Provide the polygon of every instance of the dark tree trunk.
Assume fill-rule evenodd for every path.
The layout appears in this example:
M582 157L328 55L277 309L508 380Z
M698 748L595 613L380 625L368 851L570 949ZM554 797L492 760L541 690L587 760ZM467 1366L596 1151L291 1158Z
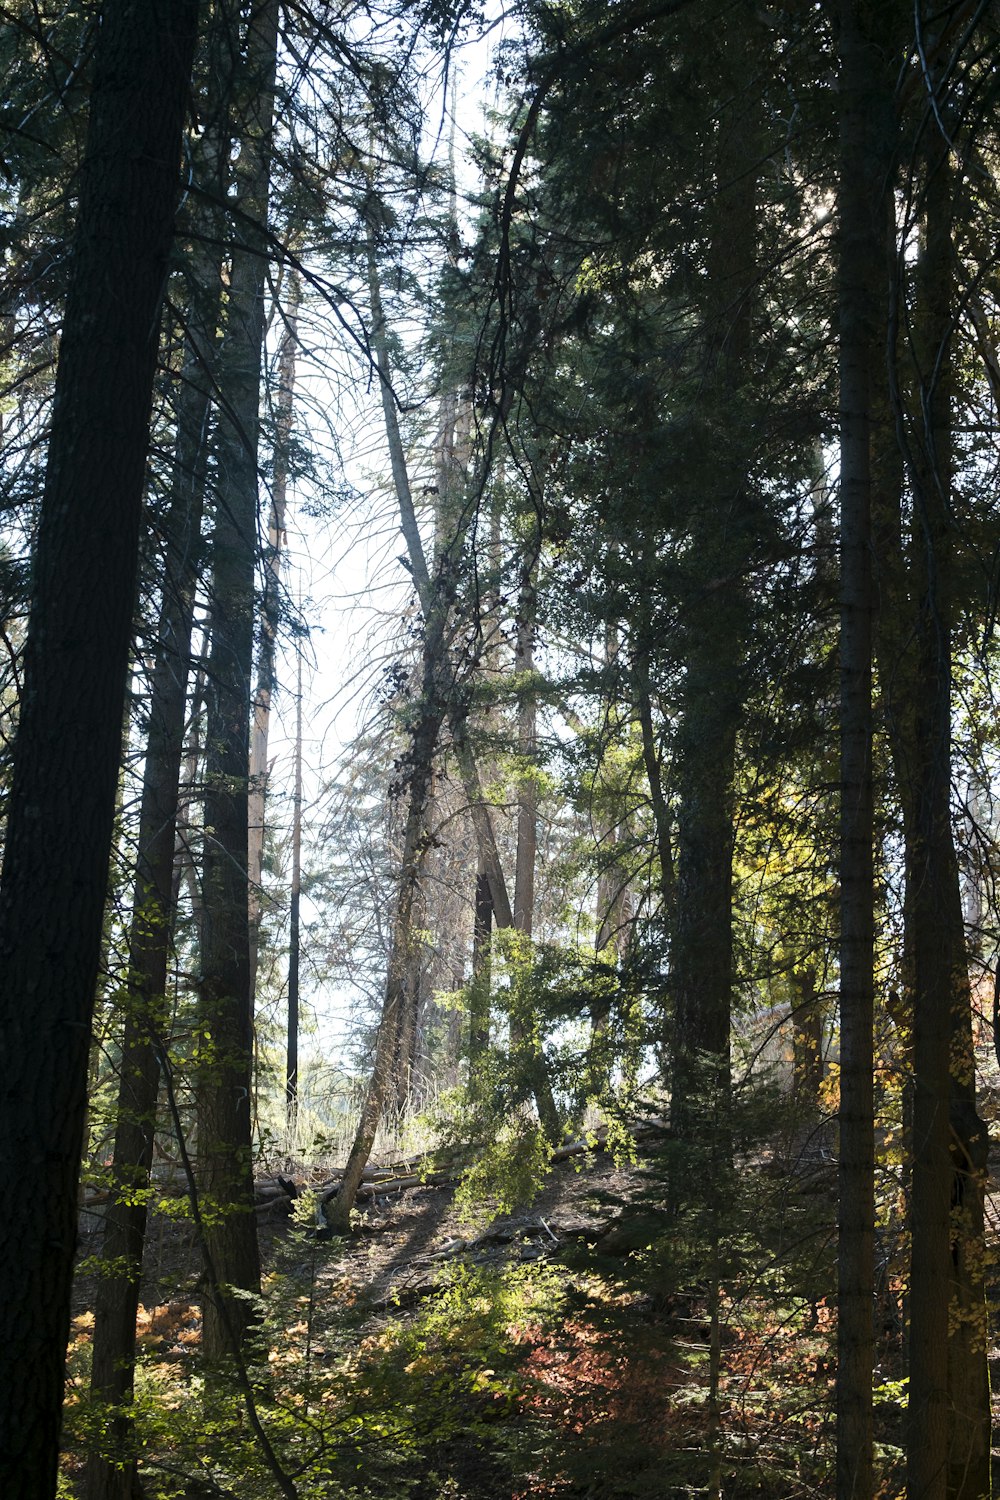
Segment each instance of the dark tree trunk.
M250 705L253 658L257 545L259 408L263 358L268 193L278 19L278 0L269 0L253 14L246 41L245 87L254 104L246 120L236 172L236 237L231 262L226 330L220 357L219 385L224 404L218 427L218 489L214 523L210 653L206 673L207 714L204 811L205 827L200 1028L203 1040L198 1072L198 1157L201 1188L209 1210L204 1217L206 1247L216 1278L210 1277L204 1304L203 1352L210 1362L232 1352L253 1319L246 1297L229 1296L228 1287L259 1294L260 1267L253 1199L252 1156L253 977L251 970L248 871Z
M664 791L661 759L656 739L650 678L649 646L653 636L653 625L646 612L640 609L638 638L639 644L633 658L633 689L636 714L640 729L644 770L649 788L656 850L657 882L664 925L669 923L676 896L676 875L670 811Z
M165 996L174 914L174 867L178 793L183 752L191 637L206 470L210 390L207 382L219 304L220 268L203 258L203 306L189 309L188 324L192 346L182 372L178 402L174 497L166 523L165 581L150 694L149 723L138 834L138 859L129 942L129 959L110 1201L105 1225L95 1306L91 1398L115 1406L102 1453L92 1455L87 1468L87 1500L130 1500L135 1469L129 1406L132 1398L136 1325L160 1069L160 1048L166 1032Z
M823 1014L821 1000L817 993L815 966L807 965L795 970L791 977L793 1001L793 1057L795 1099L805 1115L815 1114L819 1108L821 1087L823 1079Z
M912 599L916 651L911 743L902 749L909 775L902 788L907 838L907 904L913 959L912 1053L914 1070L910 1362L910 1424L908 1487L910 1495L980 1500L990 1494L990 1409L986 1343L984 1191L988 1137L976 1110L970 987L959 874L951 817L952 620L954 605L951 521L954 267L951 170L948 145L935 136L924 162L926 172L923 244L917 270L914 336L909 344L914 360L907 458L913 494Z
M873 368L880 309L885 158L876 133L883 120L886 101L877 54L865 28L874 11L861 0L842 0L840 11L839 343L840 347L841 621L840 1003L841 1053L837 1419L837 1500L860 1500L873 1492L872 1370L873 1366L874 1124L873 1116L874 912L872 745L871 409Z
M5 1040L4 1087L0 1111L5 1195L21 1209L5 1217L0 1239L0 1487L9 1500L44 1500L55 1486L91 1022L117 786L159 314L174 223L182 127L198 16L195 0L107 0L100 30L33 581L33 594L0 898L0 1028Z
M755 545L755 502L748 485L750 429L747 411L753 293L757 274L757 122L730 102L721 110L715 150L716 219L708 256L703 396L706 448L712 459L691 502L687 523L693 538L682 614L684 675L676 754L678 800L676 896L671 952L674 1021L671 1117L676 1131L683 1137L705 1135L701 1122L714 1121L711 1149L729 1155L724 1141L731 1083L730 1036L733 982L732 877L736 740L743 709L743 660L749 619L743 575ZM744 7L740 47L746 48L755 26L750 5ZM722 54L728 70L736 64L729 45Z
M492 893L488 874L479 866L475 879L473 925L472 968L472 984L470 992L469 1038L469 1055L473 1068L482 1059L489 1044L490 1026L490 1002L492 973L491 952L493 917Z

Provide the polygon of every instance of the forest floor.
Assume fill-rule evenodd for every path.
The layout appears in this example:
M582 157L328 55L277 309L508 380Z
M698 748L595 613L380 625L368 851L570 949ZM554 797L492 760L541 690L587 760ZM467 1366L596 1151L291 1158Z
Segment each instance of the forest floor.
M605 1236L616 1254L612 1232L650 1171L647 1161L617 1162L603 1149L579 1152L555 1164L536 1198L519 1212L494 1214L481 1206L472 1225L456 1197L457 1179L391 1187L402 1173L389 1174L389 1186L363 1189L350 1238L318 1243L309 1238L299 1244L308 1261L300 1267L324 1297L334 1285L340 1299L375 1310L398 1309L438 1290L449 1264L506 1264L556 1258L569 1246L597 1242ZM143 1305L153 1308L189 1295L193 1304L202 1265L190 1223L170 1211L150 1215L142 1291ZM277 1176L259 1179L258 1226L263 1263L269 1269L288 1239L291 1225L284 1198L270 1195ZM75 1282L75 1303L79 1311L93 1304L94 1285L92 1256L99 1250L104 1203L94 1199L83 1211L81 1226L82 1265ZM301 1187L319 1186L329 1180L323 1171L299 1172L284 1164Z
M494 1215L481 1207L470 1225L451 1181L377 1192L359 1207L352 1236L323 1242L288 1218L283 1199L258 1213L266 1296L277 1304L268 1335L271 1363L293 1363L355 1387L365 1383L368 1410L342 1409L332 1421L347 1456L334 1475L348 1493L471 1500L554 1494L667 1494L644 1473L661 1448L658 1436L674 1386L692 1376L675 1362L670 1334L650 1290L619 1284L620 1275L645 1233L630 1226L629 1213L651 1174L649 1161L617 1162L600 1148L558 1161L529 1207ZM172 1371L160 1388L168 1407L178 1405L178 1387L198 1365L200 1256L189 1223L169 1212L151 1214L139 1326L140 1358L147 1371ZM94 1203L82 1218L82 1266L76 1282L77 1356L86 1351L95 1289L91 1254L99 1248L102 1203ZM142 1494L172 1494L162 1475L190 1469L192 1457L178 1452L154 1463ZM210 1482L188 1478L179 1493L193 1497L235 1493L212 1461ZM593 1465L619 1471L609 1488L594 1491ZM350 1483L351 1454L365 1471L363 1483ZM69 1472L79 1474L82 1454L70 1454ZM328 1493L307 1484L302 1495Z
M628 1500L706 1493L721 1479L726 1496L820 1496L828 1490L834 1362L831 1275L833 1162L825 1149L809 1159L762 1158L737 1177L713 1280L703 1224L665 1233L663 1161L656 1138L639 1141L633 1160L614 1160L605 1149L580 1152L555 1163L531 1204L467 1221L454 1181L418 1183L375 1193L361 1206L351 1237L324 1241L289 1216L271 1178L261 1182L260 1235L265 1267L264 1368L275 1405L266 1415L302 1498L350 1495L413 1500L520 1500L527 1496ZM274 1494L267 1470L254 1460L239 1474L223 1418L186 1427L181 1417L199 1383L199 1257L189 1222L162 1212L152 1216L140 1321L141 1389L149 1407L142 1494L150 1500ZM884 1309L877 1410L883 1497L901 1493L902 1392L897 1294L903 1274L887 1241L882 1246L880 1305ZM77 1285L76 1358L84 1369L95 1284L84 1259ZM96 1205L81 1235L95 1250L101 1205ZM86 1423L74 1457L71 1421L68 1477L78 1474Z

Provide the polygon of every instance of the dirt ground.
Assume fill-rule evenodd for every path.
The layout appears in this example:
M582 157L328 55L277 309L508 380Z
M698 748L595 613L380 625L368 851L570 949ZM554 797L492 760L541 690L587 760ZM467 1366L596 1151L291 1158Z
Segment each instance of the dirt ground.
M595 1242L613 1235L620 1212L649 1170L643 1163L616 1165L606 1151L597 1149L554 1164L538 1198L513 1213L501 1214L485 1225L464 1223L455 1200L455 1182L420 1185L381 1192L359 1205L353 1236L324 1245L319 1281L350 1288L351 1300L378 1308L403 1305L433 1289L442 1267L460 1257L480 1263L496 1260L554 1258L569 1245ZM149 1223L142 1301L147 1308L195 1296L202 1267L191 1227L183 1217L154 1212ZM99 1252L104 1205L95 1201L81 1213L80 1235L81 1270L74 1289L77 1311L93 1304L93 1278L87 1258ZM278 1199L273 1209L263 1204L258 1211L262 1258L266 1270L290 1228L285 1199ZM268 1175L260 1180L265 1193L276 1180Z

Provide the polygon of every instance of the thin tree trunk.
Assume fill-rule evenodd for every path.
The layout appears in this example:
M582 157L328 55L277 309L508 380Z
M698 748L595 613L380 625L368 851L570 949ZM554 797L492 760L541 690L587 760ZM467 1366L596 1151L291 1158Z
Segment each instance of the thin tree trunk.
M419 717L413 733L403 850L390 945L386 984L373 1067L356 1134L336 1197L327 1208L327 1218L336 1233L349 1233L350 1216L392 1086L392 1072L398 1053L402 1011L407 1000L409 978L413 970L413 946L420 941L414 925L414 912L427 845L426 808L433 781L433 762L439 739L445 709L438 674L442 657L443 614L438 612L424 641L422 685Z
M622 809L611 804L613 793L601 776L597 788L597 804L592 815L596 819L597 849L600 865L596 891L595 977L597 984L590 1006L590 1033L587 1058L585 1095L587 1099L599 1099L606 1094L614 1061L609 1030L612 1008L610 985L611 973L621 959L627 881L617 855L621 833L618 820ZM617 626L612 623L606 628L605 667L609 673L618 664L620 652ZM608 689L604 711L608 718L612 692ZM662 788L657 786L656 790L662 800Z
M0 893L0 1026L7 1049L0 1115L5 1199L21 1205L0 1227L0 1486L7 1500L43 1500L55 1490L90 1033L117 788L159 315L174 222L183 118L191 74L197 19L196 0L107 0L99 34L33 580L33 593Z
M447 608L449 558L455 551L461 535L440 536L436 579L431 579L415 514L404 449L392 387L387 331L375 256L374 238L369 234L368 249L369 288L372 311L371 341L376 357L387 440L400 517L410 567L427 630L434 615ZM498 928L514 927L514 918L487 802L483 793L477 764L468 740L466 717L451 694L447 706L457 764L467 797L482 860L490 882L494 914ZM443 682L446 674L447 636L442 622L440 638L442 655L440 668ZM453 447L446 445L443 467L453 460Z
M413 1106L414 1096L419 1013L421 998L421 980L425 965L427 952L426 942L421 935L426 926L425 854L421 867L421 876L415 896L412 917L415 939L411 947L412 965L406 981L406 991L401 1011L396 1044L395 1077L395 1104L400 1116L407 1114ZM433 774L425 808L425 817L429 829L429 809L433 801L434 781Z
M489 882L495 923L498 929L514 928L513 911L491 816L489 803L483 790L475 755L468 741L468 729L466 719L457 704L449 703L449 719L452 731L452 746L476 835L482 869Z
M300 927L302 814L303 790L303 689L302 652L297 653L297 679L293 798L292 859L290 898L286 1057L286 1103L289 1128L294 1128L298 1096L299 986L301 936Z
M526 963L530 955L534 915L538 806L537 784L532 773L537 752L537 713L534 656L536 601L534 577L535 556L528 554L522 559L514 662L517 698L517 751L523 766L517 792L517 826L513 920L514 930L522 936L524 946L518 961ZM511 1014L511 1051L519 1056L530 1077L539 1120L551 1144L559 1138L560 1122L545 1062L539 1018L534 1014L523 1016Z
M418 889L429 842L427 820L433 781L433 763L445 717L451 722L456 756L468 796L498 924L512 926L512 913L492 825L479 782L478 769L467 741L465 722L455 703L448 649L449 604L448 567L454 539L444 547L438 559L435 581L430 577L417 522L392 386L386 324L378 274L374 231L368 231L368 273L372 323L370 335L380 387L385 429L404 538L424 624L421 713L413 734L404 845L391 938L387 976L373 1068L352 1148L336 1198L327 1208L327 1217L335 1232L347 1233L357 1193L392 1086L393 1069L398 1061L405 1006L416 1004L418 989L410 981L417 965L414 915L419 897Z
M250 954L251 976L255 994L259 959L259 943L263 904L262 877L268 776L268 743L271 703L274 690L277 637L281 610L281 576L283 553L287 544L286 519L289 447L292 429L298 319L302 284L297 270L290 271L288 303L277 362L278 384L276 407L273 474L269 518L258 669L250 743L250 781L248 823L248 877L250 908Z
M517 708L516 734L518 755L521 763L517 792L517 834L513 917L516 930L531 939L533 929L537 851L538 785L533 773L537 754L537 694L534 680L535 592L533 573L533 558L524 559L519 596L514 668L516 680Z
M469 1033L469 1059L474 1068L482 1059L489 1045L490 1029L490 1004L492 973L491 954L491 937L493 921L493 906L490 880L480 861L475 878L472 966L472 983L470 999Z
M648 645L641 645L634 658L633 671L636 712L640 728L644 768L650 793L659 877L658 882L664 924L670 923L676 896L676 876L669 807L664 793L660 761L657 751L652 712L652 699L649 672ZM648 641L652 631L651 623L646 619L641 635L642 641Z
M418 1002L418 986L411 983L419 964L415 923L421 877L429 843L427 820L433 785L433 767L448 702L447 630L449 609L446 589L431 582L417 523L393 391L386 326L377 266L374 230L369 228L367 247L369 291L372 314L371 340L380 384L385 429L404 538L423 618L421 705L410 751L407 810L403 849L390 943L386 982L373 1066L354 1141L337 1195L326 1211L333 1230L346 1235L356 1197L393 1084L393 1071L398 1065L401 1037L405 1034L404 1011ZM440 571L445 572L448 559L441 557Z

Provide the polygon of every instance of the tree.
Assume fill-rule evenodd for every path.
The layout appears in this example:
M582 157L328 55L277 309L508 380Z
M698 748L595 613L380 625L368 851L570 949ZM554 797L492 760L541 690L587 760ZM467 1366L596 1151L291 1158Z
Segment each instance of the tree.
M913 1122L909 1493L970 1498L989 1494L991 1417L986 1352L983 1197L989 1137L977 1113L969 963L952 813L953 735L953 659L959 616L960 545L953 516L957 456L955 326L957 259L954 241L957 182L948 135L927 127L931 107L956 130L962 123L961 99L968 85L961 43L948 53L947 70L939 60L952 38L926 29L922 34L924 85L932 94L911 151L909 176L919 197L913 207L921 222L921 244L907 303L905 258L896 251L894 320L906 319L908 337L898 341L899 376L892 411L903 462L884 467L909 490L909 524L903 523L902 484L897 487L881 554L887 573L886 613L898 612L887 624L885 688L906 845L905 945L911 963L906 974L912 1039Z
M253 1208L252 1161L253 977L251 969L250 898L248 871L250 742L258 520L258 452L265 325L264 298L267 263L267 216L277 60L279 0L268 0L248 18L238 90L245 112L235 176L234 226L224 337L218 359L223 411L218 426L206 717L204 895L199 1001L198 1134L199 1186L210 1210L203 1218L207 1267L203 1349L210 1362L233 1353L255 1316L249 1294L260 1293L260 1262ZM238 35L236 7L230 15L234 36Z
M108 0L96 50L87 137L32 588L32 605L0 892L1 1016L10 1051L2 1113L7 1191L28 1175L36 1186L26 1211L6 1221L0 1253L4 1326L0 1413L0 1472L7 1495L37 1499L54 1493L90 1031L118 775L159 312L174 221L183 118L192 66L197 16L195 0L146 5Z
M133 1387L135 1337L160 1078L168 1021L167 982L176 907L174 874L176 833L195 598L201 550L200 535L207 479L211 379L221 293L219 253L211 248L193 254L191 294L186 309L186 354L180 373L171 504L165 520L164 578L151 680L133 901L129 935L110 1203L101 1250L102 1267L96 1296L91 1396L118 1409L110 1421L108 1450L91 1456L87 1479L88 1500L130 1500L134 1475L129 1411ZM208 164L209 174L219 169L219 151ZM205 214L196 227L206 233ZM217 185L210 180L203 185L208 193Z
M881 227L886 186L886 114L892 103L885 76L890 64L876 43L875 10L858 0L843 0L839 10L841 71L838 284L840 391L840 548L841 553L840 702L840 1001L841 1061L838 1280L837 1489L839 1500L871 1494L873 1454L872 1381L873 1360L874 1206L873 1030L874 1020L874 828L872 762L871 408L880 301Z

